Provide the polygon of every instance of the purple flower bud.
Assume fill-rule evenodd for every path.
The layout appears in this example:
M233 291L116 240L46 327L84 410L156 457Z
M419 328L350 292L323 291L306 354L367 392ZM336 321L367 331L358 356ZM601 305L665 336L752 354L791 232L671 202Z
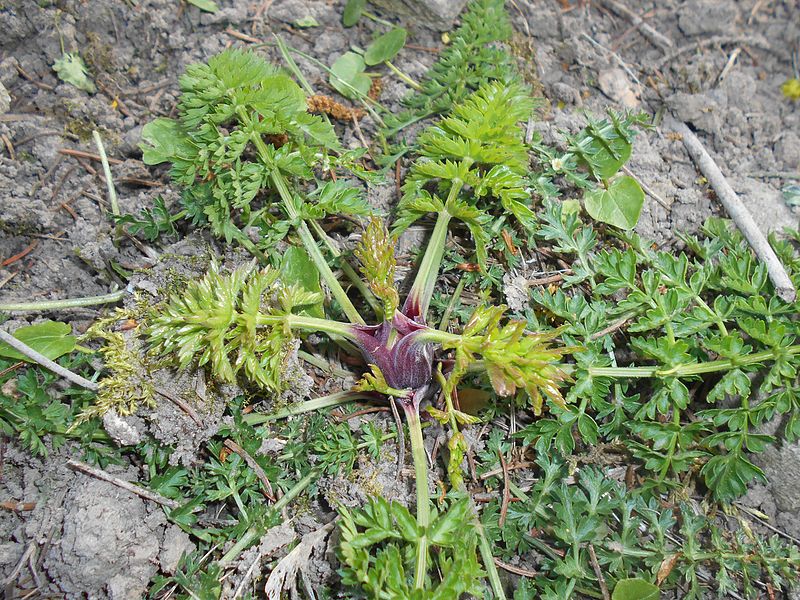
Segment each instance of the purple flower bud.
M432 377L433 351L430 343L417 341L420 332L428 330L427 326L416 321L397 311L392 320L373 326L353 325L358 343L367 363L377 365L389 386L394 388L416 390L430 384Z

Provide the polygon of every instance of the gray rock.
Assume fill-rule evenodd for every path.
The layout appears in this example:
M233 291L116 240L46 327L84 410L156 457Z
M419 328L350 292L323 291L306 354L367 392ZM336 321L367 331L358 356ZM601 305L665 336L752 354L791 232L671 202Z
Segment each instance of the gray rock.
M800 443L784 443L779 445L768 446L764 452L759 455L754 456L754 461L765 471L778 511L796 514L800 507Z
M773 231L780 232L786 227L796 228L798 224L797 218L787 206L783 200L780 192L766 183L762 181L744 177L731 177L729 181L734 189L748 208L758 226L765 234Z

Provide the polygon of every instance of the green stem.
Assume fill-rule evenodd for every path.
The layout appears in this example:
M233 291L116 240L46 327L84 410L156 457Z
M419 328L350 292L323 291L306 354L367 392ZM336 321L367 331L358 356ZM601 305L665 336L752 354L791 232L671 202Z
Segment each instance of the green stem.
M320 332L343 337L352 341L356 341L351 324L342 322L319 318L292 314L285 315L258 315L257 320L257 326L277 325L282 324L290 328L311 332Z
M93 130L92 134L100 156L102 166L106 182L109 199L113 215L117 217L121 215L116 192L111 172L109 163L101 136L97 130Z
M287 408L270 414L260 413L253 413L244 415L243 421L252 426L282 419L292 416L341 405L360 399L371 399L374 397L368 394L349 391L344 391L321 397L296 404Z
M297 226L296 230L311 258L331 292L350 321L356 324L365 324L364 320L361 316L332 272L315 241L305 222L301 221Z
M449 223L451 219L449 212L445 209L438 214L437 220L414 282L407 299L406 304L415 303L417 313L422 316L426 315L437 280L439 269L443 258Z
M721 359L699 363L678 365L672 368L666 369L661 366L633 367L599 367L589 368L589 374L593 376L623 378L686 377L734 369L777 359L779 355L784 355L792 356L800 354L800 345L793 345L777 350L767 350L751 354L735 359Z
M450 317L456 305L460 299L462 293L466 283L466 278L462 275L452 295L440 322L438 329L444 331L447 329Z
M219 561L220 565L228 564L237 558L241 552L257 541L264 533L266 529L262 523L258 523L251 526L234 545ZM312 469L308 474L301 479L282 497L271 507L273 513L279 512L298 496L319 476L320 472L318 469Z
M7 303L0 304L0 311L13 312L44 311L90 306L117 302L130 293L124 289L104 295L58 300L33 302Z
M270 176L273 184L280 196L285 210L289 219L298 222L296 230L306 250L329 288L351 322L361 324L365 323L334 275L323 256L305 221L301 219L295 204L295 198L282 174L271 163L268 150L260 134L253 131L251 138L263 163L270 168ZM244 124L252 127L252 118L243 110L239 110L239 116Z
M361 278L347 261L342 257L341 253L333 244L330 238L324 230L316 220L310 221L311 227L318 237L323 243L327 249L336 260L337 265L353 284L373 310L379 319L383 319L383 308Z
M388 60L386 60L385 63L388 68L404 82L417 91L422 91L422 86Z
M412 403L403 403L409 431L412 454L415 470L417 505L417 523L422 532L418 541L417 550L415 578L414 584L416 589L422 589L425 583L427 571L428 539L428 529L430 522L427 457L425 451L419 415L416 406Z

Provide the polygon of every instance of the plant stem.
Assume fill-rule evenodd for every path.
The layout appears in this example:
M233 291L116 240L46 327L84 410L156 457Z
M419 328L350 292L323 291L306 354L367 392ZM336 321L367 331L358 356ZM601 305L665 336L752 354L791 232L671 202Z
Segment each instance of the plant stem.
M275 188L281 197L284 209L289 219L297 222L295 229L301 239L306 250L334 296L351 322L361 324L366 323L355 308L329 267L305 221L301 219L295 204L295 198L283 176L271 162L268 150L260 134L254 132L251 138L263 163L270 168L270 177ZM243 123L252 127L252 120L244 110L240 110L239 115Z
M258 540L265 531L265 526L261 523L256 523L250 527L234 545L230 550L223 555L219 562L222 565L228 564L237 558L240 553ZM273 513L278 513L305 490L320 474L319 469L312 469L307 475L302 478L282 497L271 507Z
M331 239L317 221L311 220L311 227L328 250L335 259L338 266L353 284L373 310L379 319L383 318L383 308L361 278L346 260L342 256L336 247L331 243Z
M92 133L100 157L108 192L109 200L113 215L117 217L121 215L119 207L118 200L111 172L109 163L101 137L97 130L93 130Z
M295 404L285 409L272 413L253 413L244 415L243 421L250 425L257 425L286 418L290 416L301 414L344 404L361 399L371 399L374 397L367 393L363 393L348 391L344 391Z
M424 317L426 315L437 279L439 269L444 253L448 227L451 217L446 209L439 212L436 223L412 287L407 297L403 312L410 312Z
M385 63L389 69L395 73L401 80L417 91L422 91L422 86L408 75L394 65L391 61L387 60Z
M430 518L427 457L425 451L419 415L416 403L403 403L403 405L409 430L411 449L415 470L417 505L417 523L423 533L418 541L416 567L414 584L416 589L422 589L425 583L427 571L428 537L428 530Z
M286 315L259 315L256 322L259 326L283 324L289 328L312 332L321 332L330 334L336 336L340 336L352 341L356 341L351 324L342 322L319 318L292 314Z
M793 356L800 354L800 345L794 345L776 350L767 350L751 354L735 359L721 359L699 363L685 364L666 369L662 366L630 367L601 367L589 368L589 374L593 376L623 378L680 377L687 377L720 371L724 371L777 359L781 355Z
M97 305L117 302L126 296L129 292L125 289L103 295L59 300L32 302L6 303L0 304L0 311L13 312L46 311Z
M438 329L442 331L446 331L448 326L450 317L456 305L459 301L466 283L466 278L462 275L452 295L443 315L440 323Z
M297 226L296 230L311 258L331 292L350 321L357 324L365 324L365 322L330 269L305 222L301 221Z

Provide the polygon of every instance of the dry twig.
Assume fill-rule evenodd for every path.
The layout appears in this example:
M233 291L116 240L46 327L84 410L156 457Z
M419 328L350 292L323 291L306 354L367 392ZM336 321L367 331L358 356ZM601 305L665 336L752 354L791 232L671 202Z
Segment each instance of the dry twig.
M264 487L267 497L273 502L275 502L274 492L270 482L266 474L263 469L247 451L232 440L228 439L224 441L225 446L240 456L254 472Z
M599 563L597 559L596 553L593 545L589 542L588 547L590 562L597 578L600 588L603 600L611 600L608 588Z
M0 330L0 341L4 342L28 358L41 366L74 383L80 386L93 391L97 391L99 387L97 383L90 381L75 373L63 367L30 347L3 330Z
M673 121L671 128L682 137L683 143L698 168L706 178L730 217L748 242L759 259L766 264L769 276L775 287L776 295L786 302L793 302L796 297L796 290L786 271L765 236L757 226L751 214L728 183L718 166L708 153L700 141L683 122Z
M171 509L175 509L179 507L180 503L174 500L169 499L155 492L140 487L128 481L116 477L101 469L89 465L82 462L71 459L67 461L67 466L71 469L110 483L120 488L139 496L144 499L152 501Z
M648 24L638 15L620 3L614 0L599 0L599 4L607 8L619 16L628 20L636 27L640 30L643 36L660 49L665 51L674 46L672 41Z

